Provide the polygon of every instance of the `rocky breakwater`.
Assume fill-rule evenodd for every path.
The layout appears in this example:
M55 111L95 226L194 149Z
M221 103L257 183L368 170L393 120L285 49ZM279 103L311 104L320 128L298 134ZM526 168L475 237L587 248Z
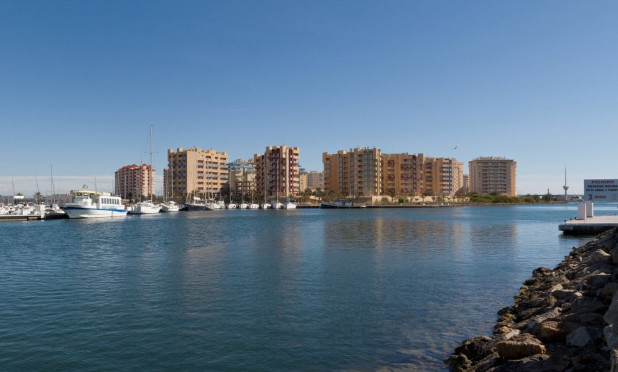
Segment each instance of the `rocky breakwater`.
M446 361L451 371L607 371L618 372L618 228L600 235L582 247L576 248L554 269L540 268L533 271L533 276L526 281L515 298L515 304L498 312L499 318L493 330L493 337L481 336L464 341Z

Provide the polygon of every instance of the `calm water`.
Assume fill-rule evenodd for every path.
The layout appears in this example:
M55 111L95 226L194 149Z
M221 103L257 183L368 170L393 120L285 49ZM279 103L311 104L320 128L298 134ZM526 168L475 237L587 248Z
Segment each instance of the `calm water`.
M130 216L124 219L0 223L0 369L10 371L316 371L445 370L442 361L463 338L490 333L498 310L512 303L512 298L533 269L540 266L554 267L573 248L588 240L563 237L556 226L565 219L576 216L576 205L562 206L475 207L432 209L399 209L183 212L174 215ZM597 214L613 214L616 206L596 209Z

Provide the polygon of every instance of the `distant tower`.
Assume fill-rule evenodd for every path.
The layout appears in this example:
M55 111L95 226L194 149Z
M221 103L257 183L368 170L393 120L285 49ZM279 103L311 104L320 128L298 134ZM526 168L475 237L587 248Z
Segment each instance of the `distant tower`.
M567 191L569 187L567 184L566 170L566 166L565 169L565 180L563 188L565 193L565 201L569 200L567 198Z

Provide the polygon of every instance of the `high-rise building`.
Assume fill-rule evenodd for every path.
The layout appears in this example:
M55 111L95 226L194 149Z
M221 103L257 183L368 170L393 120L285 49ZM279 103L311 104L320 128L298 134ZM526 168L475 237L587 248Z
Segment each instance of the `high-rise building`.
M299 165L300 151L298 147L289 147L285 145L267 147L263 155L255 154L253 160L256 171L256 178L255 176L256 188L267 198L287 198L300 194L300 188Z
M355 148L347 152L343 150L339 150L336 154L323 153L322 158L324 169L323 177L324 181L324 190L329 191L337 192L349 197L360 197L377 196L381 195L381 150L376 148Z
M234 195L251 195L255 190L255 184L256 170L252 162L249 162L242 159L238 159L226 165L228 166L228 175L230 190Z
M469 173L470 191L481 194L490 194L495 193L508 196L516 196L516 161L502 157L479 157L469 162Z
M115 193L125 199L141 199L155 194L155 170L149 165L143 164L140 166L133 164L122 167L115 172Z
M454 158L443 158L425 157L423 167L423 194L430 196L454 196L455 194L463 192L464 185L463 176L463 162L459 162Z
M227 167L228 159L227 153L211 149L205 150L198 148L192 148L188 149L178 148L175 152L169 148L167 153L168 163L168 168L164 173L164 186L165 190L173 190L173 195L185 195L194 193L199 195L212 197L215 194L219 193L224 184L228 183L228 171Z
M413 155L406 153L398 154L382 154L382 193L390 195L414 195L423 193L423 168L424 158L423 154Z
M315 190L319 188L321 189L324 188L324 183L323 174L324 173L313 170L308 173L307 174L307 183L306 187Z

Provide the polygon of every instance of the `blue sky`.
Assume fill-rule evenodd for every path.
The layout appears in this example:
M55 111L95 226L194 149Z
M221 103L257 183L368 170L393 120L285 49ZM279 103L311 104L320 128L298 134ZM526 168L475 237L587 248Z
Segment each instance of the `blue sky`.
M0 194L11 195L13 182L16 192L33 195L37 179L41 193L49 192L52 165L56 190L63 193L86 184L104 191L112 188L114 171L125 165L149 161L149 125L153 125L154 166L160 176L166 164L166 149L197 147L226 151L231 159L248 158L272 145L300 146L302 166L308 170L322 170L321 154L358 147L377 147L388 153L404 152L439 157L454 157L466 163L479 156L503 156L517 161L517 193L561 193L566 165L571 193L582 193L585 178L618 178L617 154L618 82L618 2L606 1L245 1L75 1L0 1L0 126L2 130Z

